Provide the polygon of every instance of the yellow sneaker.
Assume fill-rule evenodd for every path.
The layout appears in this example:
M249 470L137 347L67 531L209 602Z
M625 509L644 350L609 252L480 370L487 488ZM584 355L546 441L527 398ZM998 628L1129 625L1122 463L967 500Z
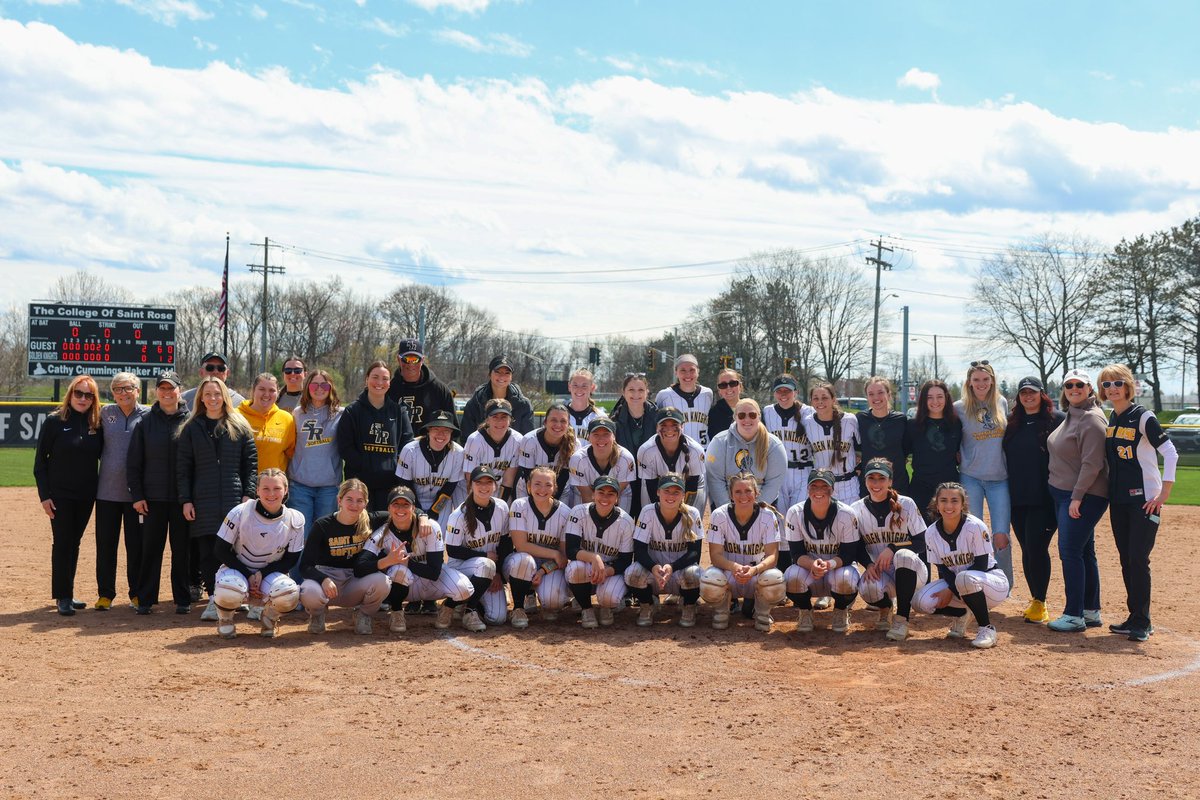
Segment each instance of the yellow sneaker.
M1024 618L1025 622L1035 624L1044 624L1049 622L1049 614L1043 601L1036 600L1031 601L1024 614Z
M95 606L96 610L105 611L109 610L111 608L112 602L111 598L101 597L96 601Z

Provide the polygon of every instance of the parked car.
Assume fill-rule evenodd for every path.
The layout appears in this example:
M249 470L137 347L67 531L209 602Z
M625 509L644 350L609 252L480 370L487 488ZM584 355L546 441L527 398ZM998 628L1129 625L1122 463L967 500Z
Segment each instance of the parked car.
M1168 436L1180 452L1193 452L1200 451L1200 413L1185 413L1179 415L1174 422L1163 426Z

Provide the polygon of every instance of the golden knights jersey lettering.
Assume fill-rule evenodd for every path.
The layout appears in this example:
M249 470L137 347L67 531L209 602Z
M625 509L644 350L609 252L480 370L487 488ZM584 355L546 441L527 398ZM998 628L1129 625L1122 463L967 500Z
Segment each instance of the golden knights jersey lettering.
M648 544L648 549L660 552L685 552L688 548L690 542L682 541L669 541L652 539Z
M531 544L557 549L559 544L558 538L546 533L528 532L526 534L527 541Z
M887 544L891 544L908 546L912 544L910 533L905 530L895 531L889 530L861 530L860 535L865 544L870 545Z
M488 546L497 544L501 538L500 532L485 532L481 535L469 536L465 529L454 529L455 533L463 537L461 546L469 549L478 550L487 550Z
M805 545L810 554L835 556L839 553L840 543L836 541L818 541L816 542L805 539Z
M799 431L793 428L784 428L774 432L774 434L783 441L796 443L803 442L807 442L806 437Z
M437 488L439 488L445 484L448 479L444 477L431 476L427 477L415 477L411 479L415 486L431 486Z
M833 450L833 440L826 440L822 439L815 442L810 443L811 452L814 454ZM851 442L847 441L842 441L837 451L841 453L847 453L850 449Z
M967 566L973 563L976 557L973 553L966 552L964 553L951 553L941 558L940 563L944 566L950 567L955 566Z
M585 539L583 543L583 549L606 557L616 557L621 554L618 548L595 539Z
M762 554L766 546L762 543L741 543L726 541L723 544L723 551L732 554L753 556Z

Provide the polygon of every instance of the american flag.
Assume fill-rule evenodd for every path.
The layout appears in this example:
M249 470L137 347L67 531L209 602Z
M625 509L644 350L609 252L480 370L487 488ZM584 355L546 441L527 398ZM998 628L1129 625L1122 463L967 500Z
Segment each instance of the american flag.
M225 260L218 314L218 324L220 328L225 329L227 320L228 288L229 258L229 237L227 234Z

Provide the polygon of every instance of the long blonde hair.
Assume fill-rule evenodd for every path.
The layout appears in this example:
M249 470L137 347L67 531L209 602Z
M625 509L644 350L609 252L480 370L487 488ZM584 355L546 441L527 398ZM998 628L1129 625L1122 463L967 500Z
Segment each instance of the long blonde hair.
M962 393L965 418L982 423L985 413L989 414L997 428L1003 430L1007 423L1007 416L1002 411L1000 405L1000 394L994 370L989 364L980 362L968 367ZM981 403L976 397L971 382L971 377L976 372L983 372L991 376L991 384L987 395Z
M219 435L224 435L232 439L236 439L240 437L253 437L253 432L248 423L240 413L236 413L229 390L224 381L214 376L207 376L201 380L196 389L194 406L186 424L178 428L177 435L186 427L191 424L199 417L204 417L206 413L202 399L205 386L210 383L218 386L222 397L222 418L217 422L216 431Z
M699 532L695 530L691 516L692 507L685 502L681 502L679 509L681 530L684 540L689 543L700 539ZM663 474L660 479L670 476L672 476L684 481L684 476L679 473L674 472Z
M770 448L770 435L762 420L762 409L754 398L742 397L733 408L736 420L737 409L745 405L752 406L758 415L758 425L754 437L754 464L765 472Z
M364 504L369 500L369 492L367 487L360 479L352 478L344 481L338 486L337 499L339 505L344 495L351 491L358 491L363 495L364 507L355 523L355 532L357 537L364 538L370 535L371 531L370 524L370 517Z

